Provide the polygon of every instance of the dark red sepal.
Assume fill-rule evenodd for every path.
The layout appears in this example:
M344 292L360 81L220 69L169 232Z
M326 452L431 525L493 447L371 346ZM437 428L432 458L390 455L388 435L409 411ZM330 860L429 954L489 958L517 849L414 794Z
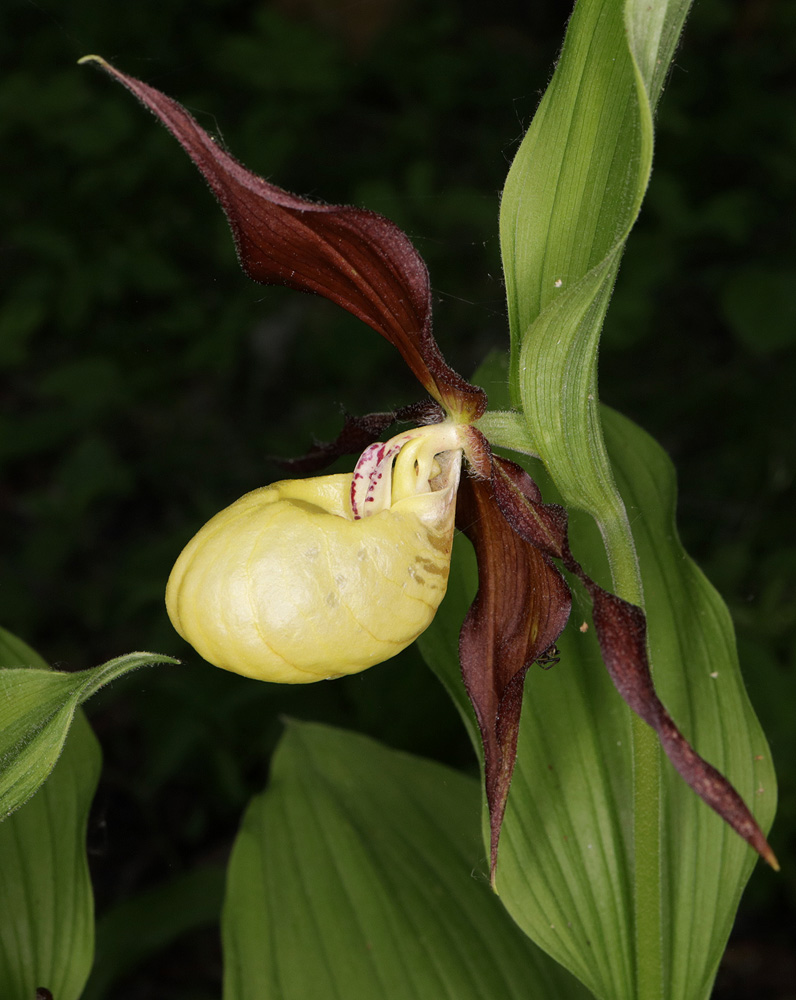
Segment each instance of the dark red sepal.
M342 430L336 439L330 442L316 442L311 450L302 456L289 459L275 459L277 464L292 474L304 474L316 472L327 468L333 461L342 456L362 453L367 447L380 438L386 429L396 422L410 421L416 426L442 422L445 415L441 407L430 399L402 407L396 410L357 416L346 414Z
M281 284L328 298L368 324L399 350L407 364L426 390L450 412L466 420L476 420L486 409L485 392L465 381L447 365L432 334L430 285L426 266L406 235L396 225L376 213L352 207L325 205L298 198L256 176L217 145L180 104L150 86L123 73L96 57L89 57L134 94L177 139L203 175L227 215L243 270L253 280L266 284Z
M485 781L491 832L490 869L493 880L496 867L498 842L516 755L516 748L525 675L529 666L556 642L568 619L572 600L566 583L546 556L513 531L494 503L490 482L466 476L461 482L457 506L457 524L473 544L478 562L479 588L461 629L459 647L463 678L480 729L484 751Z
M594 624L604 663L619 694L634 712L655 730L667 755L686 783L774 868L779 869L777 860L749 809L730 782L696 752L680 732L656 693L648 660L646 619L643 610L600 588L585 572L570 551L567 533L567 515L562 507L541 503L538 487L524 471L514 463L496 457L493 461L493 489L502 513L515 532L550 556L560 559L566 568L580 579L592 600Z

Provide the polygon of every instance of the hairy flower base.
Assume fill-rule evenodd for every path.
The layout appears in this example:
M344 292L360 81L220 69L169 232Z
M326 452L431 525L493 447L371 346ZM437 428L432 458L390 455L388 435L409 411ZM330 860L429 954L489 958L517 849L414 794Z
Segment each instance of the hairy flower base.
M395 656L429 626L447 589L461 451L447 452L435 460L435 435L424 429L369 448L354 473L284 481L249 493L211 519L186 546L171 573L166 592L167 611L176 629L205 659L219 667L262 680L284 683L307 683L355 673ZM362 516L352 506L358 476L379 486L374 502Z

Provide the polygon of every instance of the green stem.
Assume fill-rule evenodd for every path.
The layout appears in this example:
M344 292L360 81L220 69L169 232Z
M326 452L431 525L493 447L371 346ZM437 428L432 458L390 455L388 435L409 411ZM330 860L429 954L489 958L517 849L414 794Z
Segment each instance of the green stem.
M663 1000L663 984L660 797L661 785L661 754L659 741L653 730L632 712L631 738L632 746L634 818L633 829L634 859L633 876L634 924L637 984L636 993L638 1000ZM615 594L643 608L643 593L639 569L629 524L624 509L611 522L600 525L609 559Z
M527 423L521 413L514 411L487 411L474 425L485 435L492 445L516 451L534 457L538 457L538 453Z
M633 713L632 723L633 780L634 784L634 888L635 934L637 969L637 994L640 1000L663 1000L663 966L662 943L660 811L661 759L660 746L653 730Z

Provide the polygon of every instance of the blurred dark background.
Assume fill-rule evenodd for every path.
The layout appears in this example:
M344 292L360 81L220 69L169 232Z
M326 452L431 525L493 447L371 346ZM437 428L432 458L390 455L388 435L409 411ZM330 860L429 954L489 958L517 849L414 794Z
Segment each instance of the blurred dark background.
M451 364L468 376L489 350L507 345L497 232L498 197L511 157L549 79L570 10L568 3L455 0L270 0L169 0L113 5L92 0L11 0L0 11L0 160L3 198L0 237L0 515L3 534L0 620L62 669L80 669L137 648L183 657L183 666L142 670L101 695L88 709L105 754L104 775L89 833L99 910L109 927L119 904L148 889L164 897L191 870L219 871L248 797L263 786L283 714L334 722L459 766L472 766L470 751L453 710L414 652L354 679L297 690L250 683L203 665L174 635L163 610L162 590L174 557L204 520L243 493L282 475L270 456L299 454L338 431L342 409L359 414L416 400L419 390L387 343L326 302L248 283L239 271L221 212L172 138L122 89L75 59L95 51L180 100L245 164L295 193L374 208L404 226L428 262L436 299L436 331ZM653 433L670 452L681 476L680 526L685 543L731 606L750 694L771 741L782 790L772 844L785 865L781 876L757 868L716 988L719 999L796 997L793 951L796 843L796 541L793 534L796 353L796 245L793 234L796 163L796 5L790 0L699 0L692 15L660 109L654 174L642 217L631 239L605 329L600 395ZM165 918L151 955L117 984L114 1000L218 997L221 956L214 927L186 930Z

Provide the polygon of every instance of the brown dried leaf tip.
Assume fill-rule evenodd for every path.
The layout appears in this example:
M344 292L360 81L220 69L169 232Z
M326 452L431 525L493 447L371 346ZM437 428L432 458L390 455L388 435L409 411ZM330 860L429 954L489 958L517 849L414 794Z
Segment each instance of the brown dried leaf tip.
M499 837L515 760L524 680L529 665L548 656L567 621L572 603L568 588L553 559L580 578L593 602L594 624L605 664L621 698L658 733L664 750L686 782L775 869L778 863L753 817L731 784L689 746L656 695L647 658L644 612L595 585L572 556L567 535L567 516L562 507L543 503L537 487L519 466L493 455L486 439L471 425L487 408L485 392L462 378L446 363L432 333L430 285L425 263L400 228L373 212L346 206L325 205L298 198L254 175L218 146L180 104L144 83L124 74L95 55L80 60L94 62L133 93L177 139L207 181L227 217L243 271L258 283L285 285L328 298L361 319L394 345L431 398L408 412L347 419L338 441L318 446L292 469L315 469L347 451L360 451L394 419L409 418L426 425L442 421L455 424L472 475L464 478L458 494L457 523L476 548L480 589L460 631L460 655L463 678L479 726L484 750L485 785L491 820L490 869L494 881Z

